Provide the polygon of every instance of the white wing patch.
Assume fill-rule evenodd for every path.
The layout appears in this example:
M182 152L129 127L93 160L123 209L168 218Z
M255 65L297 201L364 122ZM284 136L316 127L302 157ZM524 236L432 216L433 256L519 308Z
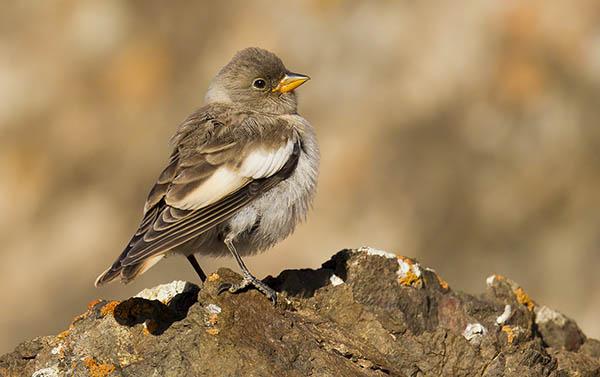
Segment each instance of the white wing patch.
M294 145L293 141L289 140L285 145L276 150L257 149L249 154L242 163L240 170L240 174L243 176L255 179L265 178L271 176L280 170L286 163L293 151Z
M232 169L224 165L215 170L213 174L183 198L177 201L169 200L169 195L167 194L167 204L182 209L200 209L216 202L246 185L250 180L270 177L279 171L285 164L293 152L294 144L291 139L285 145L276 150L257 149L251 152L243 161L238 170Z
M250 179L241 176L234 171L225 166L221 166L206 180L180 200L176 201L170 201L167 194L167 204L182 209L199 209L214 203L231 193L244 186Z

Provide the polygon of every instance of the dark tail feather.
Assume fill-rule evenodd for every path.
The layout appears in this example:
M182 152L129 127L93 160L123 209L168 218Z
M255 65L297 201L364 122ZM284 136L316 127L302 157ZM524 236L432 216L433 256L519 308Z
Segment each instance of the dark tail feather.
M129 245L119 256L115 262L106 270L98 276L95 282L95 286L98 287L112 281L113 280L120 275L122 270L123 270L122 261L126 256L130 248Z
M132 265L124 266L121 263L120 258L108 269L97 278L95 284L96 287L107 283L115 279L120 276L122 282L127 283L146 271L164 257L164 254L160 254L148 258L138 263Z
M121 274L122 269L120 266L116 269L114 269L114 265L108 269L98 276L95 282L95 286L98 287L107 283L113 280Z

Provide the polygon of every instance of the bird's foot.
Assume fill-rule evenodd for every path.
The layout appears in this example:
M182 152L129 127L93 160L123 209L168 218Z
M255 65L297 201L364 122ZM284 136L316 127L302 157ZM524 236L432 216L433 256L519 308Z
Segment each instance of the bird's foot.
M238 293L245 290L249 287L252 286L265 295L275 305L277 301L277 293L271 288L263 282L252 275L248 274L249 275L245 275L241 282L237 284L227 283L223 283L219 286L218 291L219 296L223 292L227 291L231 293Z

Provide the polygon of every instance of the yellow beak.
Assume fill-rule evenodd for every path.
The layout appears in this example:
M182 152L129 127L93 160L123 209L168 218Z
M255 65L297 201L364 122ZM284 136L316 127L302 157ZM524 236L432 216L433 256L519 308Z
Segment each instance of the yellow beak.
M288 72L281 80L278 84L272 91L275 92L285 93L293 90L304 83L310 79L310 77L305 75Z

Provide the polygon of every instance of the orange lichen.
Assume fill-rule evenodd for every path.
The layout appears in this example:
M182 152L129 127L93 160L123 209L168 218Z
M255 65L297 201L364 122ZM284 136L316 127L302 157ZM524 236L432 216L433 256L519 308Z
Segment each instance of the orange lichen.
M411 286L419 281L419 278L411 271L409 271L406 275L398 279L398 282L403 285L407 286Z
M70 333L70 329L66 329L68 330L65 330L60 333L56 336L57 338L62 340L63 339L67 337Z
M516 287L513 291L516 297L517 301L521 304L526 306L529 311L533 311L535 306L534 302L530 297L521 287Z
M219 334L220 330L216 328L210 328L206 330L207 333L214 336Z
M105 316L109 314L113 314L115 307L121 302L117 301L111 301L101 308L100 312L102 316Z
M88 370L91 377L105 377L111 374L115 370L115 366L111 364L103 363L99 365L93 357L87 357L83 360L84 364Z
M407 269L400 271L398 279L399 283L406 286L413 286L417 285L420 281L420 277L416 271L419 271L419 268L412 259L403 256L399 256L398 261L402 269L402 263L406 264L408 267Z
M97 299L96 299L92 301L87 304L87 308L88 310L92 310L94 306L101 302L101 300Z
M514 339L515 339L516 335L512 327L507 325L503 325L501 329L502 332L506 333L507 337L507 340L509 344L512 344Z
M529 311L533 311L536 305L535 303L525 291L525 290L512 280L508 279L501 275L496 275L496 274L489 277L487 281L488 286L492 287L494 280L501 281L505 281L512 291L518 303L522 305L526 306Z
M216 314L210 314L208 318L208 322L210 325L214 325L217 324L218 320L218 315Z
M210 282L214 282L220 279L220 276L216 273L212 273L212 274L208 276L207 280Z
M449 284L441 277L436 273L434 273L437 279L440 286L443 290L448 290L449 288Z

